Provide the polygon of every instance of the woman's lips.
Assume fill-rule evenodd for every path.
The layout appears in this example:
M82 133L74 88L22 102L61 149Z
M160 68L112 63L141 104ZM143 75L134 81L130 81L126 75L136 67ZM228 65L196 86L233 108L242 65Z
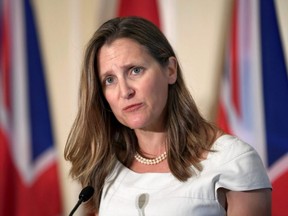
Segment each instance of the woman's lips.
M123 110L123 111L127 112L131 112L139 110L143 105L142 103L136 103L138 104L133 104L125 107Z

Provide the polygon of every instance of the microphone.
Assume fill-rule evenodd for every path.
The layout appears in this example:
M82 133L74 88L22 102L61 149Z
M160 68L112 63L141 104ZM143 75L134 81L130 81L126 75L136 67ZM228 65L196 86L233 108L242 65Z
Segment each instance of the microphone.
M146 194L141 194L137 197L136 202L136 206L138 210L139 214L139 216L145 216L144 209L147 205L149 200L149 194L145 193Z
M94 192L94 188L91 186L85 186L87 187L83 188L79 195L79 199L77 203L72 210L69 215L70 216L72 216L77 209L81 204L83 202L85 202L89 200L92 196Z

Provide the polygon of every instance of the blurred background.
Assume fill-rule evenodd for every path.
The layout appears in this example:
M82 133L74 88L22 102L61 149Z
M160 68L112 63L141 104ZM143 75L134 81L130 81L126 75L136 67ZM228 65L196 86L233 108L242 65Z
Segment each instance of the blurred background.
M137 15L145 17L159 26L173 46L180 61L187 84L201 112L207 119L216 123L226 131L236 135L256 148L262 159L273 185L273 215L287 215L288 171L288 83L287 79L288 57L288 1L284 0L157 0L30 0L0 0L0 216L37 215L67 215L76 203L82 187L69 177L70 164L64 160L63 155L65 143L77 111L78 87L83 54L87 43L97 28L107 19L117 16ZM85 215L84 210L80 208L75 215Z

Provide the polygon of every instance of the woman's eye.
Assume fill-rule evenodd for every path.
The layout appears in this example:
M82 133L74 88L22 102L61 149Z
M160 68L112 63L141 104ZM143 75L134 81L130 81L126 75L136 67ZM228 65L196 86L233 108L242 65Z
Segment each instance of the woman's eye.
M105 78L104 83L106 85L111 85L113 83L114 79L114 78L110 76L110 77Z
M136 67L132 69L132 73L134 74L138 74L142 72L143 68L140 67Z

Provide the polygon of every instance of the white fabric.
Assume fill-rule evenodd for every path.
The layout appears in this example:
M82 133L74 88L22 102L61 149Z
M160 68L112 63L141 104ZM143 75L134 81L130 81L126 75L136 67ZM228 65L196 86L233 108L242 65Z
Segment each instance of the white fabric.
M206 160L202 161L203 170L192 177L185 182L181 182L174 177L171 173L137 173L132 171L124 166L119 162L116 166L115 171L107 180L103 190L99 215L102 216L134 216L138 215L143 216L192 216L213 216L226 215L225 209L218 203L217 188L224 188L237 191L243 191L264 188L272 188L264 167L260 158L254 149L249 145L230 135L223 135L214 142L212 149L217 152L210 152Z

